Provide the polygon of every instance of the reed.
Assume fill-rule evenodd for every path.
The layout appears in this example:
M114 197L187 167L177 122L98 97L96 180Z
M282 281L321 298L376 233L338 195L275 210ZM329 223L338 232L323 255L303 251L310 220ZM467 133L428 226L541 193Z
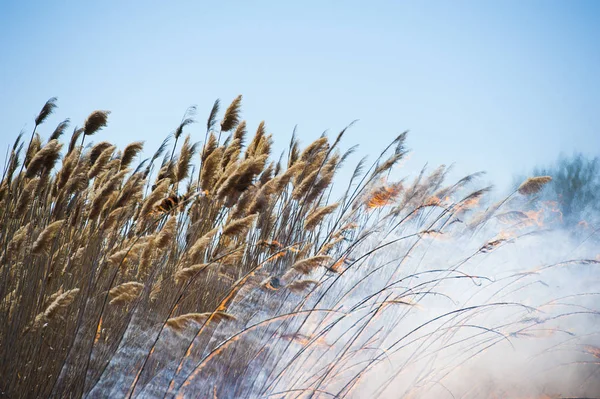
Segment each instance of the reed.
M272 159L273 139L262 121L251 139L241 111L242 97L237 96L221 117L218 99L209 113L205 133L193 132L195 107L190 107L173 133L149 159L135 164L144 147L139 140L121 150L109 142L83 143L101 135L109 120L110 111L95 111L67 138L68 146L61 142L70 120L61 121L44 142L37 129L49 120L57 105L54 97L40 111L27 147L19 135L8 153L0 187L0 390L6 397L203 397L236 398L293 397L436 397L440 385L454 383L449 376L473 358L546 329L561 332L555 320L599 313L585 301L554 313L558 299L527 306L512 297L528 290L541 276L571 267L594 267L598 262L593 256L559 260L540 267L490 278L476 266L543 233L532 221L535 216L517 207L542 189L550 177L529 177L512 195L485 208L489 188L476 186L478 173L446 186L447 167L421 172L413 181L392 179L405 155L406 132L401 134L370 164L360 161L347 187L340 189L336 175L354 148L340 150L345 129L331 142L325 134L303 148L294 134L286 157ZM597 343L586 330L576 342L587 345L585 356L597 356ZM491 397L494 391L465 391L457 388L464 398ZM590 292L569 300L592 298ZM594 364L585 364L585 371L596 370ZM205 136L201 148L194 141ZM428 306L441 311L428 314Z

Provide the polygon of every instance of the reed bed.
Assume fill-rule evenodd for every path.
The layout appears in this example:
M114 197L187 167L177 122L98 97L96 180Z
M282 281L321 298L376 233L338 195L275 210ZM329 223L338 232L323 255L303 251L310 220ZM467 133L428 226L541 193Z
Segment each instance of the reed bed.
M7 397L289 398L364 397L452 397L453 390L464 398L507 397L517 392L535 397L561 387L543 383L570 370L578 384L573 394L588 393L598 388L598 346L597 311L593 306L597 286L571 288L532 297L530 288L545 278L563 278L562 269L592 270L600 261L582 250L568 259L542 256L546 242L555 233L539 225L539 218L515 208L531 200L551 178L541 175L527 179L511 196L484 207L490 187L478 187L478 173L447 185L448 167L424 170L412 180L391 181L393 169L406 156L406 132L399 135L370 163L360 160L340 199L332 200L334 178L354 149L341 150L345 128L332 141L324 135L303 148L294 135L284 155L272 155L273 140L263 121L252 136L241 116L241 95L222 112L217 99L199 136L195 107L187 110L182 120L149 159L140 160L144 143L134 142L121 149L100 139L111 113L96 110L64 141L70 120L62 121L46 138L38 133L56 108L56 98L50 99L38 114L31 136L19 135L7 156L0 186L0 392ZM479 358L494 356L533 337L537 347L527 364L539 373L529 378L534 384L505 387L485 381L465 385L463 370ZM557 349L578 354L563 365L546 361ZM498 274L488 267L495 259L521 267ZM580 328L564 329L560 321L573 319Z

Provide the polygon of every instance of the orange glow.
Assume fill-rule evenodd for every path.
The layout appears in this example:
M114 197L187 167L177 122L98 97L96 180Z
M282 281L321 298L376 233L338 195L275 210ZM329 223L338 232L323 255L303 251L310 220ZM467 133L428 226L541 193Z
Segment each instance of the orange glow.
M439 230L426 230L419 233L422 237L427 237L432 238L438 240L447 240L450 238Z
M436 196L432 196L425 200L424 204L423 202L423 207L430 206L438 206L442 203L441 199Z
M102 327L102 316L99 321L97 330L94 342L95 345L99 340L101 335Z
M589 345L585 347L585 349L586 351L595 357L600 359L600 347L597 347Z
M299 333L297 334L290 334L282 335L281 338L287 340L293 341L305 346L310 343L310 337Z
M544 225L544 213L543 209L538 210L540 211L528 211L524 212L527 216L529 220L529 222L538 226L541 227Z
M457 213L471 209L479 205L480 201L480 197L473 197L475 198L470 198L459 203L455 205L455 213Z
M356 223L352 222L351 223L347 223L347 224L341 227L340 226L339 232L342 233L348 232L348 231L356 229L358 226Z
M583 220L582 220L578 222L578 226L581 228L585 229L589 229L589 225L587 221Z
M560 209L559 205L557 201L544 201L543 204L547 210L548 210L553 213L558 215L558 219L562 224L563 219L563 215Z
M372 209L379 208L387 205L393 202L397 198L400 193L402 189L402 183L397 183L389 186L383 186L374 190L369 197L366 202L367 204L367 208Z
M285 252L280 252L276 253L269 257L270 260L275 260L284 256L285 254Z
M342 266L346 260L347 258L346 256L342 256L341 258L329 267L328 268L329 270L334 272L337 273L341 273L343 270Z
M260 240L257 244L257 246L267 247L269 249L274 251L275 250L281 249L283 247L281 243L275 240L270 241L266 240Z

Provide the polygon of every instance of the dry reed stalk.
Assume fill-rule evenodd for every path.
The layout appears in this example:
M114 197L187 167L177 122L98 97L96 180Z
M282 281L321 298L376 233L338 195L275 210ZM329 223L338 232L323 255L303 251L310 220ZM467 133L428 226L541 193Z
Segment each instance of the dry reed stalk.
M173 153L179 137L182 135L184 127L196 122L193 117L196 113L196 106L190 106L186 111L180 123L173 134L173 136L175 139L175 144L173 149ZM172 154L171 160L173 156Z
M144 240L139 240L142 242L139 242L130 247L120 250L112 254L108 259L110 264L116 265L120 265L124 267L133 260L131 259L137 258L146 245L147 238Z
M331 261L331 257L324 255L317 255L312 257L300 260L292 265L292 269L293 269L303 274L310 274L314 270L325 263Z
M333 235L330 241L323 245L324 246L320 249L319 254L323 254L326 255L337 245L345 241L347 239L341 234L337 234L339 235Z
M138 141L128 144L123 151L123 154L120 161L120 169L124 169L128 167L136 156L143 150L144 143L142 141Z
M219 187L217 194L219 199L223 199L228 196L232 196L236 194L239 194L247 189L253 182L254 177L258 175L263 169L267 159L267 155L262 155L262 156L250 158L243 161L234 173L227 178L221 187Z
M211 152L211 153L206 159L202 167L200 181L200 187L204 190L211 192L214 190L214 186L217 180L218 176L218 168L221 163L224 156L224 147L220 147Z
M96 219L100 213L101 210L105 207L108 202L109 197L113 194L117 187L121 185L124 178L127 173L131 172L127 169L122 170L115 175L99 189L92 201L89 217L90 221ZM115 194L114 200L117 199Z
M92 148L89 150L88 155L90 165L93 165L104 150L114 146L109 142L107 141L101 141L101 142L94 144Z
M233 135L233 139L238 141L240 143L240 147L244 145L245 138L247 134L246 126L246 122L245 121L241 121L236 128L236 129Z
M88 177L90 180L94 178L104 171L107 170L107 166L113 154L115 147L111 145L109 147L105 148L95 160L91 161L91 165L90 169L88 173Z
M539 176L535 177L531 177L527 179L518 187L518 192L523 195L530 195L538 193L544 186L552 180L552 177L548 176Z
M191 165L191 160L193 156L196 152L197 144L191 144L191 140L189 135L187 135L180 152L180 155L176 166L175 175L175 182L178 183L185 179L190 171Z
M284 190L291 180L294 178L305 168L306 164L305 162L300 161L295 163L279 176L276 177L265 184L265 190L268 190L269 193L278 193Z
M170 185L170 179L163 179L146 198L143 204L141 209L140 216L146 216L150 214L154 206L160 199L164 197L167 192Z
M166 325L176 331L180 332L187 327L190 323L194 322L198 324L203 323L210 318L214 322L218 323L225 320L230 321L236 320L236 317L230 314L223 312L216 312L212 313L209 312L205 313L191 313L185 314L175 317L168 319Z
M57 296L44 311L38 314L31 325L24 330L24 333L37 330L41 327L45 327L48 323L62 315L74 300L76 295L80 289L76 288L63 293L63 294Z
M204 270L209 266L215 264L200 263L202 264L195 264L177 271L175 275L175 280L176 284L181 284L186 282L192 278L198 273Z
M305 196L311 188L316 181L318 175L320 171L318 169L313 171L300 181L297 184L292 193L292 199L298 200Z
M246 158L252 157L258 155L262 155L258 150L261 143L266 134L265 123L264 121L261 121L254 136L252 140L247 147L245 157Z
M311 287L315 286L319 284L319 282L315 280L296 280L287 285L287 288L291 291L295 293L301 293L307 289Z
M108 116L110 113L110 111L97 110L92 112L85 121L83 129L83 134L86 136L90 136L94 134L103 128L107 125Z
M83 129L81 128L75 127L72 134L69 144L67 154L70 154L76 147L79 140L79 139L83 133Z
M138 173L131 176L119 191L119 195L116 200L114 207L119 208L129 205L133 202L141 202L143 195L142 191L144 183L143 177Z
M328 141L326 137L320 137L305 148L300 155L299 160L309 163L315 163L316 154L326 151L328 147Z
M229 145L223 148L222 156L220 160L220 165L221 169L225 170L230 164L238 159L241 152L242 146L242 141L238 138L234 138L229 144Z
M167 320L166 326L179 333L190 323L236 319L226 311L245 301L255 311L243 316L244 325L257 316L273 317L241 330L221 343L218 333L205 348L197 345L206 338L194 339L182 362L192 354L208 353L198 368L216 356L226 364L228 356L213 355L251 330L299 314L279 315L291 299L305 305L306 292L325 282L349 281L343 265L354 264L352 249L377 228L386 228L379 214L366 212L393 202L403 194L402 202L383 217L417 213L410 223L429 223L427 212L416 213L427 205L444 205L438 225L420 227L414 237L441 234L440 226L475 206L484 189L452 205L444 197L458 194L462 184L440 188L447 169L442 166L426 177L423 173L404 191L401 184L373 188L380 175L394 166L404 155L402 134L396 141L396 152L384 161L382 152L351 195L349 188L339 207L328 204L326 191L350 150L341 156L336 147L341 135L330 145L324 135L302 151L295 137L290 142L287 170L280 170L285 158L276 163L269 158L273 142L262 121L244 152L246 123L239 120L240 97L225 112L221 132L231 132L224 142L213 132L220 106L217 99L209 117L200 173L184 188L178 186L189 174L195 147L187 136L177 156L175 150L184 127L193 121L186 115L174 134L173 153L155 164L169 144L166 139L147 165L132 172L126 170L143 148L140 142L132 143L115 156L115 147L104 141L84 151L82 136L93 134L106 124L107 113L89 118L84 129L75 129L61 169L56 174L48 173L56 160L37 161L45 149L34 131L28 159L30 178L21 173L11 180L21 150L11 153L7 176L0 185L9 201L0 205L6 228L1 240L5 249L0 260L0 291L4 296L0 306L9 318L0 334L0 341L16 342L15 366L2 362L0 369L16 381L9 392L22 388L24 379L11 377L15 370L25 370L33 390L23 393L32 397L69 396L71 387L59 376L64 373L82 381L109 365L96 388L114 376L110 360L128 328L138 327L123 309L96 309L95 298L104 298L107 304L127 304L139 298L145 286L151 291L148 304L140 302L135 314L151 322ZM37 328L55 317L72 302L77 289L63 294L62 286L85 286L83 304L93 304L80 313L81 326L94 325L57 335L54 326L46 331L38 347L10 339L13 331L21 331L27 320L50 303L31 325ZM42 361L52 351L67 353L73 341L98 339L101 333L107 347L88 353L66 356L63 365ZM157 370L138 370L141 382L160 369L162 340L160 336L146 356ZM333 361L314 386L316 393L328 384L345 358ZM280 336L308 346L317 343L317 336L295 333ZM373 297L381 307L389 304L414 305L406 299ZM28 267L31 242L37 237L33 245L39 253L48 252L52 258L32 257L35 267ZM486 243L479 252L493 251L509 239L497 239ZM260 394L268 395L283 379L271 378ZM184 199L192 205L176 215L163 214L171 211ZM323 279L305 279L323 265L337 276L322 270ZM109 264L123 264L127 267L101 274L107 259ZM522 214L506 212L496 218L500 221L522 218ZM28 299L28 287L44 286L43 293ZM53 280L45 278L55 265L65 263L62 275L51 273ZM143 191L157 171L156 186L147 196ZM51 228L56 219L63 219L72 229ZM528 193L542 189L530 182L519 190ZM47 145L60 137L67 125L56 129ZM245 341L249 355L256 348L252 340ZM58 393L47 387L49 378L56 382ZM348 355L362 349L348 345ZM216 313L189 313L216 308ZM358 166L352 179L364 175ZM200 196L198 190L210 190L208 197ZM41 234L34 227L49 224ZM185 375L174 373L178 381Z
M234 99L225 112L224 116L221 122L221 132L227 132L237 126L239 122L239 117L241 105L242 95L240 95Z
M217 148L218 148L219 143L217 138L213 132L211 132L203 148L203 151L201 157L201 161L204 163L209 155Z
M237 236L245 234L250 228L252 224L256 219L257 215L253 214L244 218L232 221L223 228L222 234L225 236Z
M237 207L239 211L243 214L257 214L261 213L267 209L270 203L269 199L269 195L264 187L259 190L254 190L254 192L248 189L247 193L252 195L245 196L241 198L238 202ZM244 201L247 197L248 201Z
M403 187L402 183L399 182L388 186L383 186L373 190L371 194L367 197L365 201L367 208L372 209L379 208L390 204L396 200L400 194Z
M318 208L311 212L309 217L305 220L304 226L305 230L314 230L318 226L319 226L325 217L335 211L339 205L339 203L334 203L334 204L323 206Z
M154 242L156 249L161 250L165 249L174 239L176 234L177 220L175 216L171 216L167 221L164 227L160 231L157 236Z
M35 177L28 181L25 185L18 199L16 211L17 214L22 214L26 209L32 205L32 200L33 194L40 180L39 178Z
M49 250L49 246L56 236L58 232L63 225L65 220L60 220L52 223L45 228L40 234L36 240L32 245L31 250L33 254L40 254Z
M73 172L76 166L80 156L79 150L77 149L67 155L63 160L62 166L57 175L56 180L56 184L57 190L61 190L65 186Z
M216 227L203 235L195 241L193 245L189 249L187 254L189 258L194 259L203 251L206 249L218 231L220 227Z
M139 295L141 291L145 286L139 282L131 281L119 285L113 288L109 292L109 298L112 300L108 303L114 305L126 304L136 299Z
M31 178L37 174L45 170L48 171L52 169L56 161L58 160L62 146L57 140L52 140L46 144L43 148L37 151L27 166L27 171L25 175L26 178Z
M56 97L52 97L46 102L38 115L35 119L35 125L37 126L43 123L47 118L47 117L51 115L57 107L56 103L57 99Z
M220 101L218 98L214 103L208 118L207 123L207 132L211 131L213 129L215 122L216 124L216 119L219 112L220 106Z
M129 207L118 207L110 212L104 221L104 227L108 230L114 229L118 226L117 223L118 222L124 223L123 222L127 213L132 209Z
M77 192L82 192L88 187L89 183L88 174L90 166L88 162L82 161L84 162L79 162L68 179L65 185L65 190L66 194L71 194Z
M524 213L519 211L509 211L497 215L495 216L497 220L504 224L517 223L525 221L526 220L530 218Z
M38 151L41 149L42 143L40 135L37 133L35 133L32 138L26 151L23 166L25 167L29 167L29 164Z
M70 118L69 120L68 118L63 121L59 123L49 138L48 141L57 140L63 135L65 131L68 127L70 123Z
M154 235L148 237L147 241L143 248L141 252L140 257L138 268L138 276L145 276L150 269L153 258L156 249L156 236Z
M10 241L8 245L9 251L11 253L16 253L20 252L21 246L25 240L27 236L28 232L30 228L31 222L29 222L22 226L15 232Z

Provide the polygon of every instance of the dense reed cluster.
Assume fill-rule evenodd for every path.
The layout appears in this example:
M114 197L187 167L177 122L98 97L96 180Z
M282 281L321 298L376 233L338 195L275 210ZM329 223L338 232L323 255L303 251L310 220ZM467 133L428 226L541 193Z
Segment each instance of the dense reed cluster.
M502 290L535 274L514 273L499 282L466 269L473 262L538 231L535 217L506 206L532 198L550 179L544 176L529 178L509 198L483 208L479 204L490 188L472 188L479 173L445 186L446 166L427 173L425 169L412 181L389 181L391 171L405 156L406 133L401 134L370 164L362 159L339 200L331 201L333 179L354 149L340 150L345 129L332 140L324 135L303 148L294 135L285 154L273 156L271 136L262 122L251 136L241 116L241 95L222 113L216 100L202 134L197 135L196 110L190 107L177 127L150 158L140 161L144 143L133 142L121 150L107 141L92 142L108 124L109 111L95 111L63 142L70 120L62 121L47 138L37 132L56 108L56 99L49 100L37 117L31 136L19 135L7 156L0 186L0 391L8 397L200 397L205 398L312 397L361 397L390 394L389 388L404 384L405 395L424 395L452 369L489 346L514 338L545 322L533 314L540 308L493 295L475 304L455 300L449 310L421 319L419 307L430 298L450 297L446 285L460 281L477 288L492 282ZM433 247L469 237L461 251L440 249L434 263L426 259ZM465 357L441 367L431 367L445 352L459 347ZM511 308L501 328L474 319ZM594 265L599 260L584 258L545 266L549 271L568 264ZM365 376L389 362L389 368L376 379ZM407 382L399 374L421 367ZM490 225L511 225L499 234ZM402 361L389 359L402 350ZM593 345L586 353L600 356ZM463 397L484 397L473 391ZM594 318L597 312L591 309L585 314ZM474 336L462 333L475 328Z

